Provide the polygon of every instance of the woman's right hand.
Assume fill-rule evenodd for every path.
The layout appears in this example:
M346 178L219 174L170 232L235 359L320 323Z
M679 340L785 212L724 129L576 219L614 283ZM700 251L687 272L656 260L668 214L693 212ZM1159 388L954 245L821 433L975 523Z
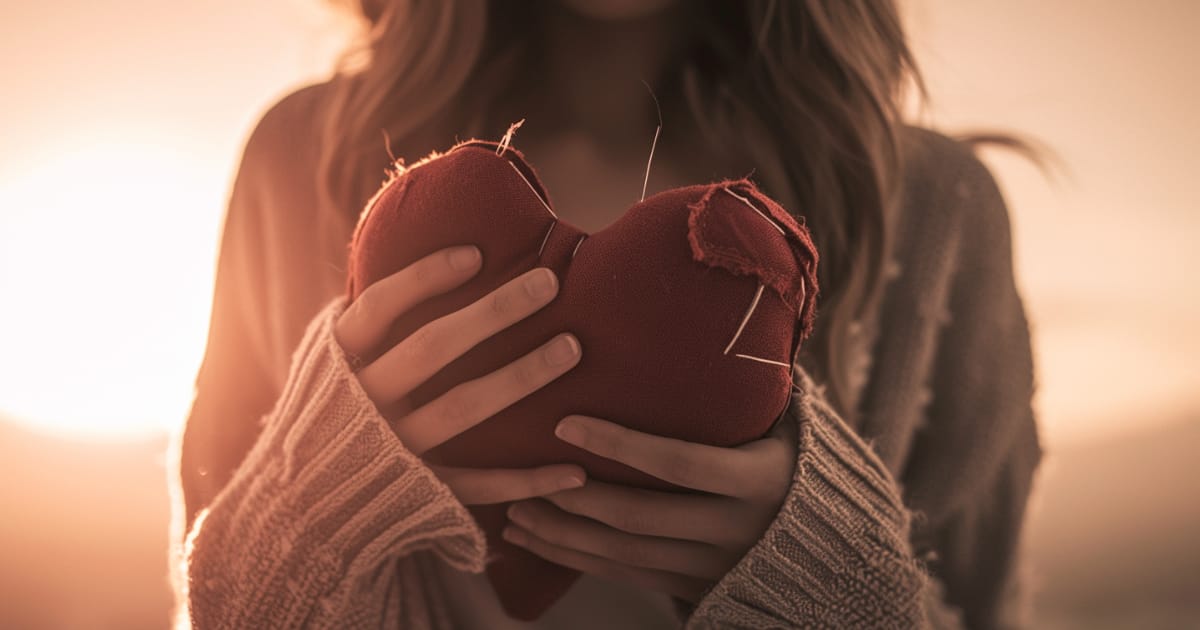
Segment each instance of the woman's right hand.
M549 268L535 268L462 309L429 322L355 373L363 388L379 410L394 404L445 366L491 336L539 310L557 296L558 280ZM481 422L557 378L578 364L582 348L573 336L564 332L526 355L492 373L458 385L436 399L392 421L391 426L405 447L418 456ZM479 248L467 246L440 250L367 287L341 315L335 327L336 340L348 356L364 356L384 340L395 319L423 301L456 288L474 276L482 266ZM580 466L565 464L526 469L483 469L431 466L464 505L502 503L545 495L584 484L585 473Z

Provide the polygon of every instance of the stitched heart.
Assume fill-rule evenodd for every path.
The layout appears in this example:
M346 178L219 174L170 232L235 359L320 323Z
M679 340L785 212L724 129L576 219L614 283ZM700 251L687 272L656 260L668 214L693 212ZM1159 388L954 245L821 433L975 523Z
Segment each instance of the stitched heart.
M380 189L361 216L350 246L348 292L352 300L366 287L437 250L460 244L476 244L484 254L481 272L455 291L426 301L399 318L371 361L426 323L465 306L533 267L549 266L559 278L559 294L547 307L483 342L433 376L404 400L403 409L423 406L456 385L497 370L561 332L572 332L582 345L582 359L574 369L487 420L425 454L428 461L444 465L517 468L572 462L582 465L591 479L661 490L688 491L562 442L552 433L557 422L571 413L604 418L647 433L721 446L733 446L762 437L783 414L790 399L793 359L814 324L818 255L808 231L746 178L666 190L636 203L607 228L589 235L553 215L551 198L519 150L489 141L467 140L403 169ZM500 537L508 504L469 508L485 532L492 559L486 573L506 612L516 619L535 620L568 590L579 574L508 543Z

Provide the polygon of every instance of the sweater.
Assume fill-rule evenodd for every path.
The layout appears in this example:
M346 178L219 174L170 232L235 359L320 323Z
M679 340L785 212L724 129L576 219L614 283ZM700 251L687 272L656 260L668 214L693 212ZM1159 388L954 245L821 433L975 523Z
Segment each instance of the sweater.
M855 420L842 418L827 401L824 384L813 381L802 349L787 419L798 424L797 458L790 490L778 513L756 544L693 606L674 601L675 624L687 627L1008 627L1022 623L1023 597L1017 564L1021 525L1041 452L1032 404L1034 377L1029 325L1013 273L1010 219L1001 193L989 171L967 147L932 130L904 127L905 197L894 219L896 239L885 285L866 317L852 324ZM345 251L355 215L322 206L315 187L319 121L330 99L324 84L291 93L263 115L246 145L223 224L208 344L196 381L196 395L177 449L175 520L174 563L179 622L201 628L290 627L456 628L453 610L468 605L452 576L482 572L488 554L482 531L444 483L399 441L359 386L331 331L344 307Z

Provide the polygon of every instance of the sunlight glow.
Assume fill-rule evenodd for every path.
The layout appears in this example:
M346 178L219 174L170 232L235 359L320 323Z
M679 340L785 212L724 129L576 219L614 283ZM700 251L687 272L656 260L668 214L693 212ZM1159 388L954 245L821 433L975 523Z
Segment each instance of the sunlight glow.
M73 136L28 158L22 167L0 170L0 294L5 296L5 325L0 330L0 414L40 429L74 438L121 439L149 436L181 423L191 401L193 378L203 351L211 293L215 242L224 189L212 184L203 160L145 130L113 130L89 137Z

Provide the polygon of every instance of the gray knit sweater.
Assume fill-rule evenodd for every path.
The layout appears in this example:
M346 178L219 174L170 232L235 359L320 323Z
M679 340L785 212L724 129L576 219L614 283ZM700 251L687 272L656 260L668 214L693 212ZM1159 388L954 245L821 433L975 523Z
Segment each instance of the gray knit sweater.
M1021 599L1015 563L1024 508L1041 454L1032 407L1034 384L1029 328L1014 280L1009 215L993 177L966 147L932 131L905 128L906 198L895 224L897 239L886 287L866 320L854 323L857 419L848 422L827 403L823 388L801 367L788 419L798 424L798 459L789 496L757 544L694 607L678 605L679 622L689 627L1006 627L1020 624ZM453 597L430 578L436 561L470 573L483 571L486 548L482 532L444 484L398 440L358 385L332 337L332 325L343 308L345 245L353 225L330 231L314 188L316 129L327 95L320 85L287 96L262 118L246 147L224 224L209 340L180 452L175 563L180 620L201 627L449 627Z

